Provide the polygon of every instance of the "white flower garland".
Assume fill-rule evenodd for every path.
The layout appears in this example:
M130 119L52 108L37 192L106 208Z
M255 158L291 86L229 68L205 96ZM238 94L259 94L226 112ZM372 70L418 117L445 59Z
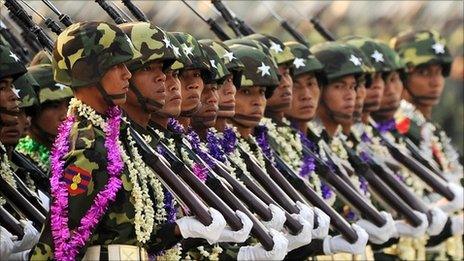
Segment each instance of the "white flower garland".
M131 194L134 199L135 217L134 223L136 232L137 240L142 243L148 241L152 232L155 228L155 219L158 226L166 221L166 211L164 208L164 194L161 183L157 178L153 171L145 165L140 156L128 128L127 135L133 159L130 158L125 151L120 140L118 140L118 145L120 154L128 169L129 173L129 177L133 187ZM83 104L79 99L72 98L68 110L68 115L77 111L78 115L89 120L94 125L104 130L108 127L105 121L94 109L87 105ZM150 197L147 182L149 180L154 193L157 204L156 207L156 215L153 207L153 203Z
M156 256L156 260L159 261L177 261L181 260L182 252L182 248L180 242L173 247L165 251L165 253L159 256Z
M0 150L4 151L3 155L1 155L0 164L0 176L10 185L14 188L16 189L17 188L15 178L14 180L13 172L10 165L7 153L7 151L4 145L0 142Z

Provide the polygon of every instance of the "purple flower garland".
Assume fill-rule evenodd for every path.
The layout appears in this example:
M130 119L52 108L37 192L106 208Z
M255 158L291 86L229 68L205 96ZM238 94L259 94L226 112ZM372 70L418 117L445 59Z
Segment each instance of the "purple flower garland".
M222 149L224 152L224 153L228 155L235 151L237 145L238 139L237 141L237 136L232 127L226 127L223 133L223 138L220 142Z
M255 137L259 147L264 155L273 162L274 162L271 148L270 147L267 134L268 130L267 126L262 125L258 125L255 129Z
M70 231L68 224L68 196L67 183L62 180L65 162L62 158L69 150L69 143L68 141L71 129L76 119L73 115L68 116L66 120L60 125L58 134L51 153L51 179L50 177L52 198L51 211L51 221L52 233L55 249L54 258L58 260L75 260L80 248L86 244L91 235L92 231L105 213L110 203L114 201L117 193L122 185L120 174L124 167L124 163L121 158L118 142L120 129L121 113L118 107L115 106L108 109L107 113L108 117L105 133L105 147L107 150L107 157L108 161L107 170L109 177L108 182L105 186L96 196L93 204L81 220L80 225L74 231Z
M377 123L376 129L381 133L385 133L396 129L396 124L395 119L391 119L389 120Z
M221 142L217 136L217 134L212 131L208 130L206 136L208 151L211 156L218 160L225 163L226 159L225 154L221 147Z

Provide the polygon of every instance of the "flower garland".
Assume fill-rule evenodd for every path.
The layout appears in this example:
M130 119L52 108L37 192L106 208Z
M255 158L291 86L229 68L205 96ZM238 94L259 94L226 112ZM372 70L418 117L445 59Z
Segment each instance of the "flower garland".
M1 178L5 180L9 185L16 189L17 188L12 169L11 168L5 146L0 142L0 150L2 153L0 161L0 174Z
M162 261L176 261L181 260L182 252L182 248L180 242L173 247L167 250L161 255L156 256L153 260Z
M261 150L262 154L263 154L274 163L274 158L272 152L272 150L269 144L268 135L268 129L266 126L260 125L255 128L254 135L257 144Z
M120 156L121 148L118 143L119 133L119 129L121 118L121 111L116 107L109 108L107 113L108 119L106 123L89 107L83 105L78 99L72 99L68 112L67 118L59 127L57 138L54 143L51 155L51 192L52 196L51 213L51 219L52 233L55 249L55 259L60 260L75 260L80 248L86 244L91 235L91 232L98 223L106 211L110 203L114 201L117 193L123 184L120 177L124 164ZM75 230L71 231L68 226L68 192L66 182L61 179L64 171L64 166L65 162L62 158L69 152L69 138L72 127L76 120L76 116L72 113L76 109L80 116L87 112L87 119L91 120L94 125L102 128L105 133L105 147L107 150L107 156L108 162L107 169L109 177L108 182L102 190L96 195L94 203L81 220L80 224Z
M239 141L238 137L240 135L235 127L229 127L228 125L225 129L220 140L221 147L223 151L230 161L227 166L231 168L231 175L235 175L235 169L231 166L230 162L234 163L245 175L251 175L247 169L246 164L240 154L239 150L236 149Z
M48 172L50 167L50 150L45 146L39 143L33 139L29 136L20 139L15 149L22 154L27 156L35 162L42 171Z

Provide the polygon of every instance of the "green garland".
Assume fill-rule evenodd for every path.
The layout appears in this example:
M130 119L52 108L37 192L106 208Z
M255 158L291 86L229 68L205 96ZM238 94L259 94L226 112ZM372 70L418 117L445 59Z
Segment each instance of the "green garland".
M29 135L25 137L20 139L15 149L19 152L27 156L33 160L44 172L48 172L50 167L50 150L45 146L32 139Z

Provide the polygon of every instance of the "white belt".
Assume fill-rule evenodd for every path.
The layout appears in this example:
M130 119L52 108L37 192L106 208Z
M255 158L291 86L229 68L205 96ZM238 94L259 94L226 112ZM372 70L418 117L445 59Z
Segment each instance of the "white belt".
M113 244L111 245L107 245L108 257L108 261L131 260L137 260L144 261L149 260L147 251L143 248L137 246L129 245L125 245ZM88 247L86 252L82 260L85 261L91 261L100 260L101 245L94 246Z

